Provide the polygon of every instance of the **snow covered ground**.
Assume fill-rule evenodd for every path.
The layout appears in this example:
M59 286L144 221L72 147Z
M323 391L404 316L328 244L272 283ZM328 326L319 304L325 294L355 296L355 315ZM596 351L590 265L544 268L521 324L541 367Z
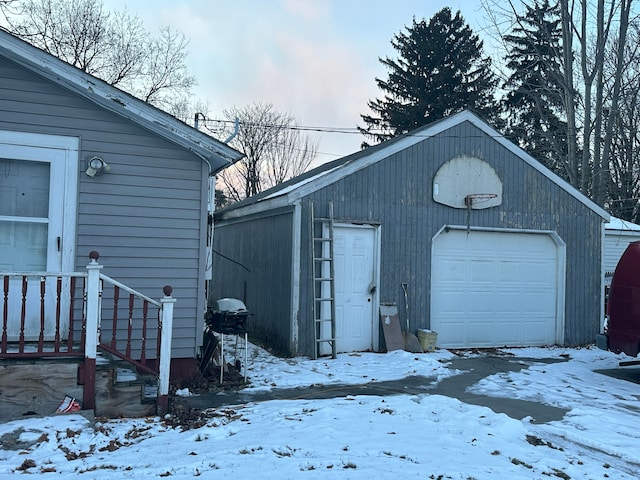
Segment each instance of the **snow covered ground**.
M640 385L593 372L599 369L616 368L622 357L595 349L531 348L505 350L517 357L549 358L569 355L569 361L549 364L535 361L520 372L494 374L473 386L472 392L537 401L570 410L561 421L535 425L527 419L516 420L483 407L469 405L452 398L428 394L384 397L358 396L325 400L279 400L226 407L209 412L207 422L199 428L186 429L172 426L171 418L124 419L93 423L76 414L27 419L0 424L0 480L24 472L57 479L169 478L284 479L487 479L498 480L539 479L635 479L640 478ZM356 384L401 378L410 375L426 375L436 382L449 375L460 373L445 367L454 355L444 350L418 355L398 351L385 354L366 353L340 356L336 360L280 359L268 355L264 350L251 346L250 388L255 391L304 385L342 383Z

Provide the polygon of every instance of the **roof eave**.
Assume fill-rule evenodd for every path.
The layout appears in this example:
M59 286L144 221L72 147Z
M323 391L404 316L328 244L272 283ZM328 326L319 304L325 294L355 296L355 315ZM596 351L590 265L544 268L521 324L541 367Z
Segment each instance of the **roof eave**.
M195 153L209 164L213 174L231 165L242 158L243 154L223 143L191 127L165 112L133 96L128 94L81 70L0 29L0 52L8 59L39 75L60 85L115 114L127 119L159 136Z

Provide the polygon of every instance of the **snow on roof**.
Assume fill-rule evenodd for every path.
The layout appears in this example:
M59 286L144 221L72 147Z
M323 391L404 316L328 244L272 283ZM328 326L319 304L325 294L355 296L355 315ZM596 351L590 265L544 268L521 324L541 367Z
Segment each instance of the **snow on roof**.
M613 230L634 231L640 231L640 225L636 224L611 216L610 221L605 224L605 230Z

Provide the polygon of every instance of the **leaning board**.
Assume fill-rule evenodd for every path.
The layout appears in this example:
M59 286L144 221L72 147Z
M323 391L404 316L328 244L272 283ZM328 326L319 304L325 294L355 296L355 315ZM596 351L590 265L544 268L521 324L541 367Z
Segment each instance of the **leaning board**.
M400 350L404 350L404 339L400 324L398 312L396 304L380 304L380 321L384 336L387 351Z

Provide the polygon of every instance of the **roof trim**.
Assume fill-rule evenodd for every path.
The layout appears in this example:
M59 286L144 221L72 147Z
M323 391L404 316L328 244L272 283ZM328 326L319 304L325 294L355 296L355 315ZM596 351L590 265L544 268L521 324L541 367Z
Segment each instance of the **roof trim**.
M208 163L213 174L231 165L243 157L241 153L218 140L191 127L165 112L103 81L16 37L0 27L0 55L37 74L124 118L161 137L192 152Z
M390 140L335 161L328 165L339 165L329 168L321 166L285 183L266 191L255 199L251 197L237 204L237 209L242 211L250 206L252 213L268 209L270 203L263 200L286 196L287 203L291 203L402 150L464 122L469 122L491 137L497 142L517 156L605 220L609 221L609 213L590 199L490 126L483 120L468 109L415 130L407 134ZM233 205L221 212L222 218L226 218L234 208ZM243 214L240 211L232 215L235 217Z

